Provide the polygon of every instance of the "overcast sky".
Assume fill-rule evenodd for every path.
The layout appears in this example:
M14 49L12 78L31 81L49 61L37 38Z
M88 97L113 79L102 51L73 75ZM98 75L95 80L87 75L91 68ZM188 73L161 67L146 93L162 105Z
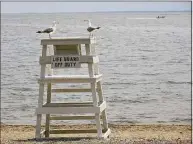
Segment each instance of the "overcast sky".
M191 9L191 3L189 2L2 2L1 5L1 12L4 13L39 13L66 12L89 12L108 11L190 11Z

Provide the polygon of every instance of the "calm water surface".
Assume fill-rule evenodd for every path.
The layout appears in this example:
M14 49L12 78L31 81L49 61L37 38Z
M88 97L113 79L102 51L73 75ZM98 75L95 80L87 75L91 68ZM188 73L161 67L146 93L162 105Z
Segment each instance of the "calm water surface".
M41 52L40 39L49 37L44 34L36 34L36 31L43 29L51 25L54 19L60 22L55 36L79 36L81 35L88 36L86 30L87 24L82 20L87 19L91 19L96 26L101 26L101 29L96 32L97 40L96 48L100 59L100 71L103 75L103 91L107 101L108 107L108 119L110 123L136 122L143 123L181 123L190 124L191 120L191 39L191 16L189 12L177 13L125 13L69 13L47 14L3 14L1 18L1 42L2 46L1 53L1 109L2 115L1 119L3 123L12 124L35 124L36 118L34 113L38 102L38 86L37 79L40 73L39 58ZM53 101L59 102L68 100L75 101L91 100L91 94L80 94L76 93L74 94L61 94L53 96ZM73 69L66 69L62 72L69 74L73 74L77 73L82 74L87 72L86 67L81 70ZM162 14L166 15L166 19L156 19L155 17ZM71 87L75 87L74 83Z

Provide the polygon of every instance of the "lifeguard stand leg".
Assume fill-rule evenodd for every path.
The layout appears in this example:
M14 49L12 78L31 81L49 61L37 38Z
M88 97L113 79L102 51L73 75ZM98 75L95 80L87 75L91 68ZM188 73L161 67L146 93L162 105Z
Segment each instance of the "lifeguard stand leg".
M102 103L104 100L102 89L101 81L100 81L98 82L97 83L97 90L99 98L99 103ZM107 120L106 109L102 112L102 116L103 126L104 130L108 130L108 124ZM95 74L99 74L99 67L97 62L95 65L94 63L94 68ZM90 50L92 50L92 54L96 55L96 50L94 45L92 45L92 49Z
M46 114L46 118L45 131L45 137L49 137L50 133L49 130L50 132L50 114ZM51 97L52 89L52 85L53 84L49 83L47 85L47 101L45 102L50 103L51 103ZM52 55L55 48L55 46L53 46L53 50L50 46L48 49L48 54L49 56ZM52 70L51 65L48 65L48 75L53 75L53 68Z
M36 127L36 138L41 138L40 131L41 133L41 126L42 114L37 114ZM44 84L40 84L39 89L39 96L38 103L38 107L42 107L43 102L44 88Z
M45 137L49 137L50 123L50 114L46 114L46 119L45 132ZM51 83L48 83L47 86L47 103L51 103Z
M95 117L97 130L97 134L100 139L102 136L102 128L100 122L100 113L95 113ZM93 106L98 106L97 94L96 87L96 81L95 83L91 83L92 96L93 102ZM89 74L90 77L94 77L94 72L95 74L93 64L88 64L88 68ZM90 45L86 44L85 46L86 50L86 55L90 55L91 54L91 50Z
M102 95L102 88L101 81L100 81L98 82L97 83L97 90L99 97L99 101L101 104L104 100L103 96ZM102 116L103 126L104 130L108 130L108 124L107 120L106 109L102 112Z
M101 138L102 136L102 129L100 121L100 113L95 113L95 117L97 130L98 137ZM94 106L98 106L97 94L96 89L96 83L91 83L92 95L93 100L93 104Z
M41 133L40 135L41 131L41 126L42 114L37 114L36 127L36 138L41 138ZM39 86L39 93L38 104L38 108L42 107L43 103L44 88L44 84L42 83L40 83ZM40 79L41 78L45 77L46 64L45 64L41 65ZM46 57L47 45L43 45L42 52L42 56L43 58Z

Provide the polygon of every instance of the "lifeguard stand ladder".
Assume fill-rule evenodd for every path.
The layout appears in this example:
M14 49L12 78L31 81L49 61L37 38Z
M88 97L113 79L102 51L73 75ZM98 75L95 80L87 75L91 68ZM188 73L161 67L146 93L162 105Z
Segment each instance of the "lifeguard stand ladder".
M45 39L41 40L42 50L42 55L40 58L41 71L40 75L40 79L38 79L39 87L39 92L38 107L36 110L37 119L36 124L36 130L35 137L40 139L43 134L45 137L49 137L50 134L68 134L93 133L97 133L98 138L107 138L111 133L108 127L106 112L106 102L103 97L101 84L102 76L99 72L98 64L100 60L96 54L94 45L92 45L96 43L96 38L55 38L51 39ZM96 123L96 129L76 130L50 130L50 120L78 120L76 119L84 120L88 120L95 119ZM51 92L92 92L92 100L94 100L90 102L68 103L51 103ZM53 69L57 67L63 68L68 67L80 67L80 63L87 63L89 75L53 75ZM69 89L52 89L52 83L90 83L91 88L82 89L78 88ZM45 128L42 132L41 127L42 115L45 114L46 118ZM44 90L45 85L47 85L47 96L46 103L43 104L43 100ZM85 45L86 55L81 55L81 44ZM48 52L53 52L48 45L53 45L54 51L53 56ZM51 114L65 114L70 116L51 116ZM92 114L94 115L87 115Z

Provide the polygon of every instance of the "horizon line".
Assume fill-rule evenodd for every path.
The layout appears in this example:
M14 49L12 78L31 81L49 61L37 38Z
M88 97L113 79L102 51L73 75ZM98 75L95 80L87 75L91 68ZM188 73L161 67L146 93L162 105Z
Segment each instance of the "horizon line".
M106 13L121 12L190 12L193 10L181 10L171 11L173 10L169 11L171 10L166 11L168 10L164 11L160 10L162 11L157 10L159 11L90 11L86 12L88 11L83 12L85 11L77 12L79 11L75 12L76 11L68 12L14 12L16 13L10 12L11 13L7 12L4 13L2 11L1 14L43 14L50 13L48 14L53 13Z

